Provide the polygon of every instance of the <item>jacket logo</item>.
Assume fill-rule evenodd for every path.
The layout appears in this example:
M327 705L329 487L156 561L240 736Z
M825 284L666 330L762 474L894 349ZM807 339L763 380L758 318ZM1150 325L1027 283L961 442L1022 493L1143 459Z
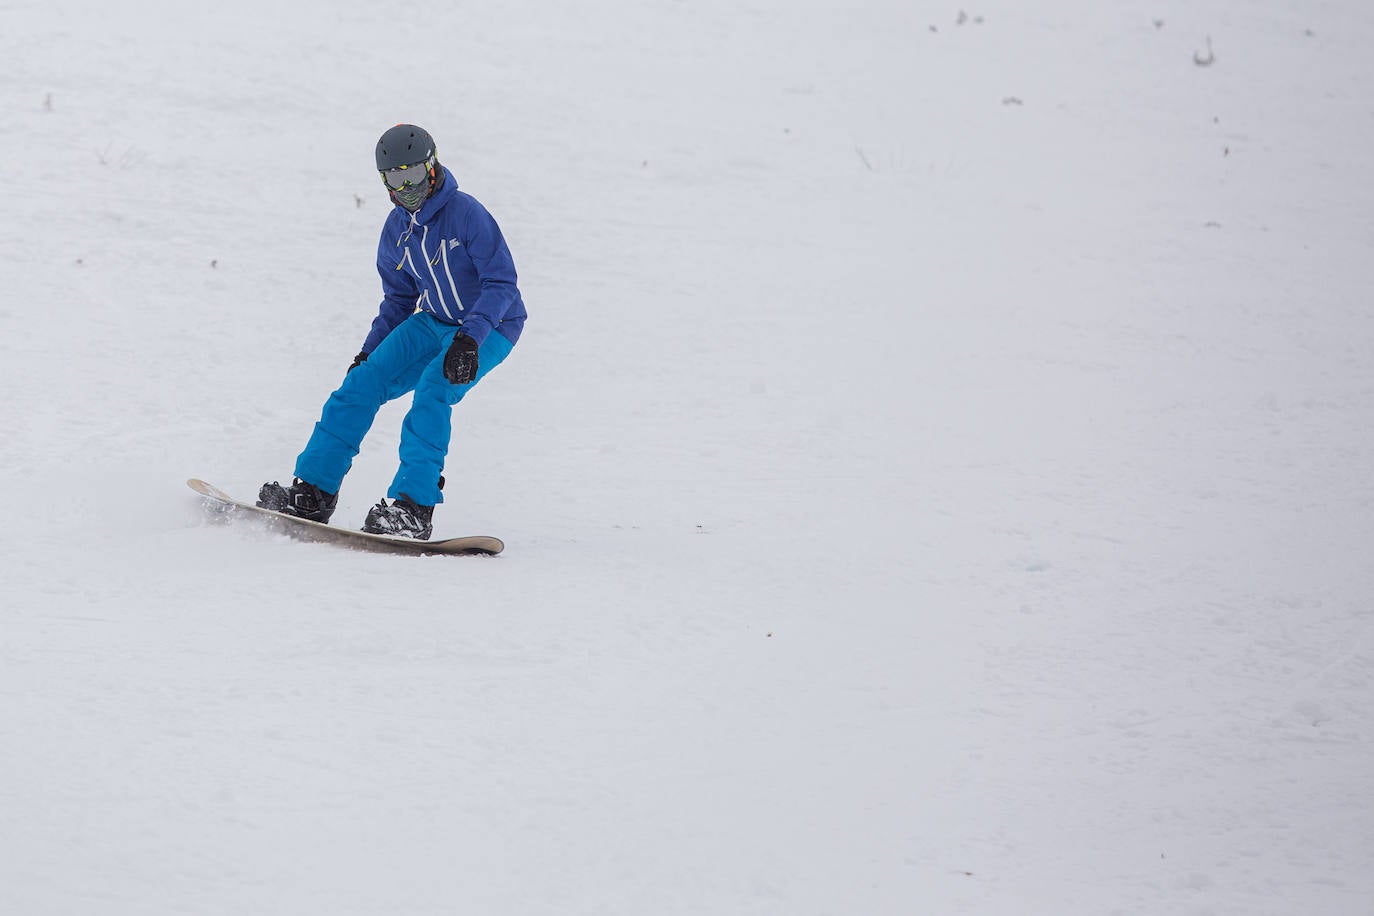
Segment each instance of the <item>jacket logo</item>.
M462 247L462 240L455 238L449 240L448 247L450 251L458 247Z

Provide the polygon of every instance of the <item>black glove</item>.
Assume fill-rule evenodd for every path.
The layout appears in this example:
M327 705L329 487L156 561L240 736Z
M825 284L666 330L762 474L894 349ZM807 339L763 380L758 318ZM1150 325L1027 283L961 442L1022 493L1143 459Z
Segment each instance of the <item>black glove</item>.
M352 363L346 372L346 374L356 368L368 359L368 354L365 352L361 352L356 355Z
M446 378L451 384L469 384L475 380L478 370L478 344L470 337L460 332L454 338L444 357L443 371Z

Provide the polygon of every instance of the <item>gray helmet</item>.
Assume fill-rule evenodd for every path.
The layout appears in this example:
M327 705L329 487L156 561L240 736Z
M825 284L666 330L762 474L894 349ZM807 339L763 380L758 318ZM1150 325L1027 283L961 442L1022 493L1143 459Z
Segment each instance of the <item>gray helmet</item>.
M430 134L422 128L408 124L398 124L385 132L378 141L375 153L377 169L382 176L392 201L414 213L435 190L441 173L438 166L435 144ZM424 167L417 171L409 168L420 164Z
M379 171L420 163L435 155L436 151L434 140L426 130L417 126L408 124L398 124L385 132L378 141L376 148L376 166Z

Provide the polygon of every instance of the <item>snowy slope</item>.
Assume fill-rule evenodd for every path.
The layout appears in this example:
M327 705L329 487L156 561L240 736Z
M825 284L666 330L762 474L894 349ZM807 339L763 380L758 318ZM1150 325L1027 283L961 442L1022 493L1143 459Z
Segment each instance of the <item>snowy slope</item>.
M1373 898L1374 571L1374 390L1371 246L1374 10L1354 0L985 3L974 9L915 0L432 5L237 2L201 8L20 0L0 6L0 154L8 179L0 221L4 601L0 613L0 911L17 913L980 914L1364 914ZM284 476L365 333L379 294L372 253L387 204L370 164L376 135L398 120L427 125L463 186L489 205L511 241L532 320L514 356L458 410L451 473L477 483L473 497L436 513L436 536L492 532L510 545L498 560L384 557L298 543L208 518L182 481L198 475L241 495ZM384 410L342 493L338 522L355 525L390 480L403 403Z

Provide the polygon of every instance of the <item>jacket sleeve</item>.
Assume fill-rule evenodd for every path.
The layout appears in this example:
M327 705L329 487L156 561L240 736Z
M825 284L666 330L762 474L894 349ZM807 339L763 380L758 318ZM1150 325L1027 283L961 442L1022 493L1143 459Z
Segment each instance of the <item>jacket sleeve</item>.
M472 307L464 311L462 331L480 345L503 318L519 296L516 271L510 251L496 221L483 206L476 204L468 211L465 228L465 248L477 273L480 284L480 292Z
M415 311L419 295L419 291L413 277L405 269L398 269L399 257L396 253L399 249L384 229L378 247L377 268L383 286L383 297L376 317L362 346L362 352L370 354L392 330Z

